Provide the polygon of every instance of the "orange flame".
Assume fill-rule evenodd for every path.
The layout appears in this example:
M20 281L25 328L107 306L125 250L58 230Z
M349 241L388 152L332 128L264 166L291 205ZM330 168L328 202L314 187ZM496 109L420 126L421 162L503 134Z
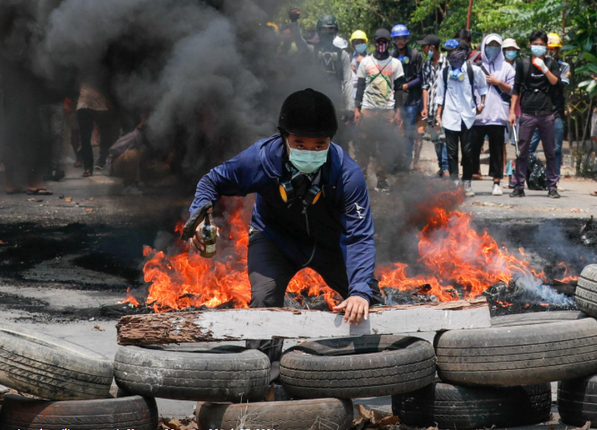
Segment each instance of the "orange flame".
M377 275L381 287L396 288L402 291L411 291L415 294L427 294L436 296L439 301L450 301L477 297L492 285L500 281L506 283L518 276L542 279L545 273L535 271L523 249L518 249L518 256L511 254L505 246L500 247L487 231L479 233L471 227L471 215L450 209L456 200L461 201L461 193L439 193L433 207L420 207L431 217L420 232L418 247L420 257L417 269L426 274L410 276L408 272L415 270L406 264L398 262L379 268ZM146 305L156 312L164 312L204 306L212 308L223 305L245 308L250 305L251 289L247 271L247 257L249 212L244 210L242 200L238 199L236 208L231 211L218 243L218 254L213 259L206 259L194 253L190 253L188 245L178 241L179 252L173 256L146 246L143 252L147 260L143 270L145 281L150 284ZM299 295L322 296L329 306L336 305L341 297L329 287L317 273L308 268L296 274L289 284L287 291ZM560 263L566 276L562 282L573 279L565 263ZM133 303L137 300L128 293L125 302ZM179 222L175 229L179 234L182 230L183 223ZM460 297L455 285L462 289L464 297ZM500 306L510 306L509 302L501 302Z

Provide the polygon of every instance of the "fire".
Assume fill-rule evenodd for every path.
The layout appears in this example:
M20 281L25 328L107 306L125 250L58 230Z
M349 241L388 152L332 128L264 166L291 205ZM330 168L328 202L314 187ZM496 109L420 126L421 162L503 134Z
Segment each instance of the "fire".
M461 197L452 193L439 194L433 208L421 208L428 216L428 222L420 231L418 244L419 258L416 270L420 275L414 274L415 269L401 262L380 267L376 274L381 287L396 288L402 291L411 291L415 294L427 294L436 296L439 301L450 301L477 297L492 285L500 281L507 284L510 280L521 277L544 279L544 273L535 271L523 249L519 249L516 254L501 246L486 231L479 233L471 227L471 214L449 209L448 200ZM143 270L145 281L150 284L146 303L154 312L164 312L204 306L210 308L222 306L245 308L250 305L251 291L247 270L247 258L249 211L243 209L243 200L229 200L227 216L218 243L218 254L212 259L205 259L194 253L190 253L188 244L178 241L176 251L167 253L145 246L143 253L147 260ZM328 287L320 276L309 268L299 272L290 282L287 291L299 295L322 296L329 306L339 303L340 297ZM564 263L560 263L566 276L561 282L574 279ZM178 235L182 231L183 223L179 222L175 229ZM136 299L129 294L125 302L133 303Z

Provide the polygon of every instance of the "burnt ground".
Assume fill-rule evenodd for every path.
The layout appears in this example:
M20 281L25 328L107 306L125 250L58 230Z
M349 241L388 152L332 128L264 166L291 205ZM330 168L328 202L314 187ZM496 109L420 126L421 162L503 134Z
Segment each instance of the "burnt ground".
M22 326L39 330L82 345L108 356L113 356L117 349L115 324L118 318L113 306L125 297L127 288L142 289L141 268L144 262L142 251L143 245L153 245L159 231L172 231L177 219L186 211L192 197L193 184L182 187L150 188L143 197L124 197L119 195L122 186L118 180L99 172L92 178L80 178L81 171L69 167L66 179L57 184L48 184L55 192L54 196L35 198L32 202L30 196L0 194L0 321L18 322ZM487 180L474 183L476 197L459 206L459 210L473 213L473 222L478 231L487 228L500 244L505 243L511 250L523 245L537 267L553 266L554 262L565 261L578 272L584 265L595 261L594 247L581 244L578 231L591 214L597 213L597 198L588 196L595 183L589 181L565 179L561 183L566 190L559 201L547 199L544 192L535 191L527 192L527 198L513 202L507 196L497 197L490 196L491 182ZM371 190L372 205L375 216L379 256L382 262L390 252L395 260L412 258L412 250L417 244L412 235L399 233L399 227L404 225L404 215L411 212L410 205L404 203L405 197L413 192L413 179L392 178L392 194L384 194ZM160 400L160 410L163 415L185 416L192 413L193 403ZM430 178L435 170L435 155L431 144L423 147L422 165ZM389 408L388 398L379 399L381 411ZM415 176L414 183L427 180ZM371 407L375 408L375 401L369 401Z
M142 250L144 245L154 245L158 231L172 231L176 222L186 210L191 199L193 185L145 188L146 195L138 197L119 196L122 186L118 180L98 171L92 178L79 178L80 171L69 167L67 178L59 183L48 184L56 193L52 196L37 197L0 194L0 311L10 318L66 322L79 320L116 318L121 308L110 308L125 296L127 288L142 292L144 284L141 273L144 261ZM458 206L459 210L473 213L473 224L479 232L486 228L500 245L505 245L512 250L523 247L537 268L554 269L553 278L563 275L555 264L564 260L577 275L584 265L595 261L594 247L581 244L579 231L591 214L597 212L597 199L587 195L592 186L592 182L563 179L562 186L566 189L561 200L550 200L541 191L527 191L527 199L511 199L506 196L496 197L490 195L491 182L487 180L473 183L477 196ZM434 168L434 153L428 144L422 154L422 164L429 172L408 177L394 176L391 181L393 191L389 194L370 191L376 226L379 264L388 261L406 261L416 272L417 262L412 260L417 242L416 231L425 224L429 210L412 208L421 184L430 199L442 190L454 190L452 185L438 179L431 179ZM404 226L413 224L411 229L404 234ZM400 297L401 302L409 301L410 297Z

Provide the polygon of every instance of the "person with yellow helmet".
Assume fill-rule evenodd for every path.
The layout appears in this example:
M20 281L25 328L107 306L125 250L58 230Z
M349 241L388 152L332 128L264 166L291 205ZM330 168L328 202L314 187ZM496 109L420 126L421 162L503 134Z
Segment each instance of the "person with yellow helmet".
M365 32L361 30L357 30L352 33L350 38L350 42L354 50L352 56L351 64L351 68L353 73L353 86L354 92L353 97L356 98L357 86L358 79L356 74L360 64L361 60L368 55L367 50L368 38Z
M557 85L553 89L553 110L555 119L554 123L555 131L555 153L557 161L557 171L559 177L563 158L562 153L562 149L564 134L564 122L566 107L565 89L570 83L570 65L561 60L560 56L562 45L562 40L559 34L555 33L548 33L547 55L557 62L559 69L559 75L560 79ZM536 129L533 136L530 146L530 152L535 154L540 140L538 128Z

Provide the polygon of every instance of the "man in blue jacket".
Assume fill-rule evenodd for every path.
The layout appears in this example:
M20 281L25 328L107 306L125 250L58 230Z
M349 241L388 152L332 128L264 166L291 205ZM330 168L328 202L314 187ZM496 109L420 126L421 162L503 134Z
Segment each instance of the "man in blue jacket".
M369 305L384 303L377 282L374 278L375 259L374 230L366 183L360 167L337 145L330 142L338 127L334 105L327 96L310 88L292 94L283 102L278 123L279 133L257 142L234 158L213 169L199 181L193 203L190 209L191 215L218 201L221 196L245 196L251 193L257 193L250 226L250 236L248 250L248 268L252 291L250 307L283 307L287 284L299 270L308 267L319 273L328 285L340 294L344 300L333 311L345 311L344 321L352 324L368 318ZM276 363L281 356L282 340L249 342L249 347L258 347L269 355L273 365L272 380L277 376ZM190 241L192 249L198 251L204 249L199 233L201 224Z

